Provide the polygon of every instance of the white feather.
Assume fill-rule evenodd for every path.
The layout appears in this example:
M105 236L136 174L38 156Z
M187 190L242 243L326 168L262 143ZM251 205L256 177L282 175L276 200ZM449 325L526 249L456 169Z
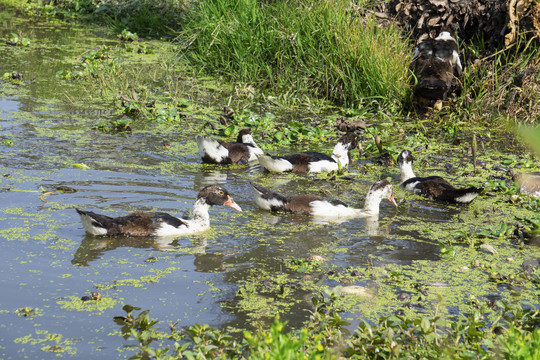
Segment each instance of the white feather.
M362 210L343 205L342 204L336 205L330 203L326 201L321 200L317 200L310 203L311 210L311 214L315 217L334 218L348 218L353 217L368 216L362 214Z
M83 226L85 229L89 234L97 236L106 235L107 231L105 228L97 226L94 225L92 220L89 216L84 214L80 214L81 219Z
M348 145L346 145L340 142L338 142L334 148L332 155L332 157L342 168L347 167L348 167L349 163L348 152L349 150Z
M420 181L416 181L416 182L409 183L404 187L407 191L416 193L420 193L420 190L415 187L420 183Z
M155 236L160 237L170 237L186 235L204 231L208 230L210 227L210 221L200 221L188 220L190 221L183 220L189 224L178 227L176 227L166 223L162 223L159 228L155 232Z
M262 154L258 156L259 164L266 169L271 172L283 172L292 170L293 166L290 162L284 159L277 158L277 159L272 158L271 156Z
M437 40L450 40L455 41L455 40L450 33L451 32L443 31L434 39Z
M242 136L242 143L247 144L249 144L255 147L258 147L253 138L251 134L246 134Z
M459 68L460 72L462 71L462 67L459 56L458 52L454 50L452 54L452 65Z
M409 179L416 177L413 171L412 167L412 163L408 161L407 161L400 163L401 182L402 181L403 182L407 181ZM411 192L412 190L407 189Z
M468 203L472 201L476 198L478 194L473 192L469 192L471 193L468 193L459 197L456 197L455 200L457 202L464 203Z
M269 199L264 199L259 192L254 189L254 196L255 202L259 208L263 209L264 210L271 211L273 207L274 208L285 206L283 202L275 198Z
M204 200L198 199L195 203L193 209L193 217L189 220L181 219L185 224L176 227L164 222L161 223L160 227L156 229L154 235L160 237L167 237L187 235L208 230L210 227L209 211L210 207Z
M264 154L263 150L257 147L252 147L248 146L249 156L248 162L249 161L256 161L258 160L258 156L263 155L265 155Z
M208 136L197 135L196 140L198 145L199 151L201 157L207 156L217 162L221 162L222 161L229 156L229 151L224 147L216 140Z
M316 173L316 172L331 171L338 170L338 163L336 162L325 160L319 160L321 161L311 162L308 166L309 172Z

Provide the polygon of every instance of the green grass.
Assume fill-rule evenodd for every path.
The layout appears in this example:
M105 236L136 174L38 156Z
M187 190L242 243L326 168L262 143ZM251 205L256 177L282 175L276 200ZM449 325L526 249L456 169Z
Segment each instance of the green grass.
M179 39L186 49L185 54L194 65L237 82L252 84L260 90L276 93L293 93L298 99L305 95L327 99L345 106L398 109L408 94L408 66L411 52L400 31L392 27L382 28L371 16L363 16L351 8L348 0L310 2L306 1L282 1L266 2L255 0L213 0L198 2Z

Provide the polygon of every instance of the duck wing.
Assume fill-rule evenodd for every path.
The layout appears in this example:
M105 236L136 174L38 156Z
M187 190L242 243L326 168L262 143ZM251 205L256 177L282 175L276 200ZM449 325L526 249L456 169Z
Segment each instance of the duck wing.
M236 142L225 142L220 144L227 149L231 163L248 163L250 155L249 148L250 145Z
M426 179L417 185L421 193L435 200L448 202L451 203L469 203L477 197L477 195L483 190L475 187L460 189L456 188L447 181L439 177L433 176Z
M278 157L285 160L291 163L293 167L292 171L296 173L306 173L310 171L310 165L314 163L326 161L332 163L336 163L336 161L331 157L325 154L309 151L305 152L282 156Z
M249 181L255 193L255 201L258 206L262 209L272 211L287 211L286 206L288 202L287 198L260 185L253 182Z
M319 196L308 194L304 195L298 195L290 199L289 200L285 207L285 210L291 212L299 214L309 214L312 212L311 203L314 201L322 200Z

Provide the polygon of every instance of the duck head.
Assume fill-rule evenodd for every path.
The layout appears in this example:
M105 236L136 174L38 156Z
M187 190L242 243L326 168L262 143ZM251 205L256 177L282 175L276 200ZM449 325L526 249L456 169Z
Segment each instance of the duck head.
M354 149L362 150L359 145L357 134L350 132L341 137L338 141L333 151L332 156L335 160L343 166L348 166L351 158L350 155L350 151Z
M200 190L197 197L197 201L204 201L206 204L211 206L216 205L220 205L229 207L238 211L242 211L239 205L235 203L235 202L226 189L218 185L209 185Z
M412 155L411 151L407 150L403 150L399 155L397 159L400 168L401 178L402 182L403 182L411 178L415 177L414 173L412 169L412 164L414 160L414 158Z
M387 179L382 179L374 183L370 188L368 195L372 194L382 199L386 199L396 207L398 206L394 198L393 193L393 188L391 183Z
M245 143L244 139L245 140L248 140L250 137L252 140L251 131L249 128L246 128L239 131L236 142L241 143Z
M378 214L380 202L384 199L388 200L391 203L396 207L398 206L394 198L393 193L393 188L391 183L387 179L383 179L375 182L370 188L367 194L364 206L364 211L368 213Z

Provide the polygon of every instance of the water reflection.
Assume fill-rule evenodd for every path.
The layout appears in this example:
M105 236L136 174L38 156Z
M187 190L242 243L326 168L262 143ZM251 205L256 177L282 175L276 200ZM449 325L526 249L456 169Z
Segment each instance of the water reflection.
M167 252L172 251L176 251L181 246L184 253L188 252L195 255L196 258L205 254L208 241L206 236L199 235L191 239L181 238L167 238L137 237L116 236L114 237L101 237L85 234L71 261L72 264L78 266L91 266L92 262L103 258L106 252L115 250L121 248L148 249Z

